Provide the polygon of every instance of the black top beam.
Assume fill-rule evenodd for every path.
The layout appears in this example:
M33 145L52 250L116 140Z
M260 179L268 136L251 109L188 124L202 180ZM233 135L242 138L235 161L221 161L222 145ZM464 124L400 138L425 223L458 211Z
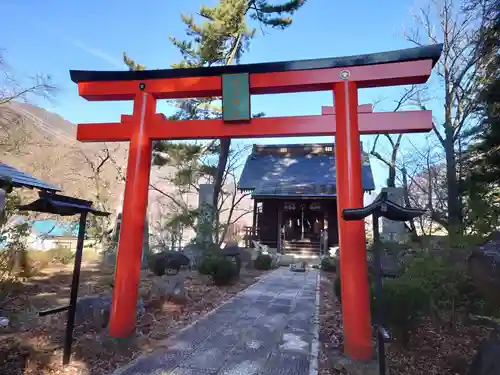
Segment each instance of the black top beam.
M92 203L93 202L67 196L44 192L39 192L39 199L26 205L22 205L17 207L20 211L29 211L54 214L65 216L70 216L86 212L98 216L109 216L108 212L100 211L92 207Z
M408 221L423 215L427 210L404 207L396 203L389 200L388 197L387 192L382 192L372 203L367 206L361 208L345 209L343 210L342 215L343 219L348 221L355 220L360 220L372 214L376 214L380 217L384 217L390 220L397 221Z
M205 76L219 76L224 74L247 73L269 73L291 71L364 66L379 64L403 62L432 59L433 65L439 60L442 49L442 44L436 44L427 46L377 53L340 57L291 61L248 64L197 68L169 69L134 71L93 71L71 70L70 75L73 82L77 83L81 82L143 80L173 78L200 77Z

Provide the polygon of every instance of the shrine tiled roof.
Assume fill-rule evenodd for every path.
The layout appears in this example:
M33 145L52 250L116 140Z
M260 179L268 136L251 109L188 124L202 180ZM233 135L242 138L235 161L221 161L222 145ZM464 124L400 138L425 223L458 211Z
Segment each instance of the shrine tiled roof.
M311 197L335 197L336 191L335 158L333 150L333 144L315 144L313 145L268 145L264 146L254 145L252 153L248 158L242 172L238 186L240 190L251 191L253 196L282 197L304 196ZM368 155L362 151L362 171L363 187L365 191L375 190L374 182Z
M0 162L0 180L5 180L11 183L15 187L24 187L29 188L56 192L61 190L56 187L35 177L30 174L23 172L11 166L4 163Z

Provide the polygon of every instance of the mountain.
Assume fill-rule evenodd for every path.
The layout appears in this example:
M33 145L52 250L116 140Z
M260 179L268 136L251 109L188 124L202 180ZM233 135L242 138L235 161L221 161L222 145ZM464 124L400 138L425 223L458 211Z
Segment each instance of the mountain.
M97 208L114 213L121 211L124 187L123 178L125 173L128 153L128 143L81 143L76 140L76 125L66 120L57 114L27 103L15 103L0 106L0 160L35 176L60 188L63 194L101 202ZM161 221L174 206L169 196L179 198L177 190L173 184L169 182L175 172L175 167L151 167L150 183L162 192L151 188L149 194L148 215L151 233L161 230ZM234 217L238 217L252 208L252 203L248 197L244 197L234 212ZM198 207L198 193L192 192L181 196L183 201L193 208ZM251 225L252 215L243 215L240 225ZM195 233L188 229L185 234L185 241L189 240ZM229 213L229 199L225 205L225 211ZM235 186L226 186L231 191L235 191ZM228 216L225 212L223 218Z
M120 180L120 169L124 170L128 145L124 143L81 143L76 140L76 125L56 114L27 103L13 103L6 105L0 106L0 153L2 161L33 175L60 188L64 194L94 200L99 196L101 201L106 201L105 205L110 207L116 204L117 198L123 189ZM108 157L109 150L109 158L103 166L99 166L102 160Z

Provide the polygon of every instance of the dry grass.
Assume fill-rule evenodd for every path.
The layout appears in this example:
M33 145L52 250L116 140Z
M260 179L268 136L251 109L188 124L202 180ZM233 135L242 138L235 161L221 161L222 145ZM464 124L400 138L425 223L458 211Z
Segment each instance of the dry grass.
M67 304L70 290L72 265L59 265L45 268L40 274L19 285L16 296L1 313L11 318L12 326L0 332L0 374L26 375L43 374L105 374L130 361L141 353L162 345L162 341L182 327L192 322L256 281L263 275L262 271L242 269L240 279L237 284L224 287L208 285L194 272L187 273L185 285L191 301L184 305L177 305L171 302L145 301L145 315L138 326L136 334L128 340L114 340L107 335L107 331L96 327L89 323L75 328L72 362L68 367L62 368L62 351L66 314L62 313L42 318L37 317L37 311ZM82 267L79 296L102 293L111 293L111 284L113 276L113 269L104 267L96 263L85 263ZM149 290L153 277L148 271L143 271L141 279L141 291Z

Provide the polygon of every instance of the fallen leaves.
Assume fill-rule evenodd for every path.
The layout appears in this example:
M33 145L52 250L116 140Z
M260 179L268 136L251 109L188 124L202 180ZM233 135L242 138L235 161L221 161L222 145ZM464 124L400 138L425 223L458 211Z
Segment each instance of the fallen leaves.
M60 269L25 283L23 293L2 312L11 316L29 316L28 322L14 319L14 326L0 332L0 373L18 375L60 374L77 375L100 374L109 373L119 366L129 362L135 357L156 347L164 345L165 340L181 328L189 324L258 280L265 272L242 268L239 282L233 285L222 287L207 284L196 272L188 273L184 284L189 295L189 301L183 305L166 300L155 303L145 303L145 313L137 327L136 334L129 339L119 340L109 337L106 330L94 327L90 324L85 324L75 327L72 359L70 366L62 367L62 348L66 317L65 313L56 314L45 318L36 318L36 311L63 305L67 302L71 277L71 269ZM108 281L114 270L101 267L93 268L88 265L82 268L80 286L80 296L89 294L110 293L111 287ZM141 289L147 290L152 283L152 277L146 271L141 278ZM29 311L28 315L23 313Z
M439 322L429 318L425 319L411 338L408 349L403 349L391 344L386 354L390 374L397 375L466 375L476 349L482 341L489 337L491 328L475 324L467 324L459 319L455 327L448 324L442 324L442 321L451 321L449 317L441 317ZM343 331L341 310L334 294L333 282L334 278L332 274L322 273L321 283L320 338L321 346L319 375L336 375L344 373L332 369L328 366L327 353L333 350L343 350Z

